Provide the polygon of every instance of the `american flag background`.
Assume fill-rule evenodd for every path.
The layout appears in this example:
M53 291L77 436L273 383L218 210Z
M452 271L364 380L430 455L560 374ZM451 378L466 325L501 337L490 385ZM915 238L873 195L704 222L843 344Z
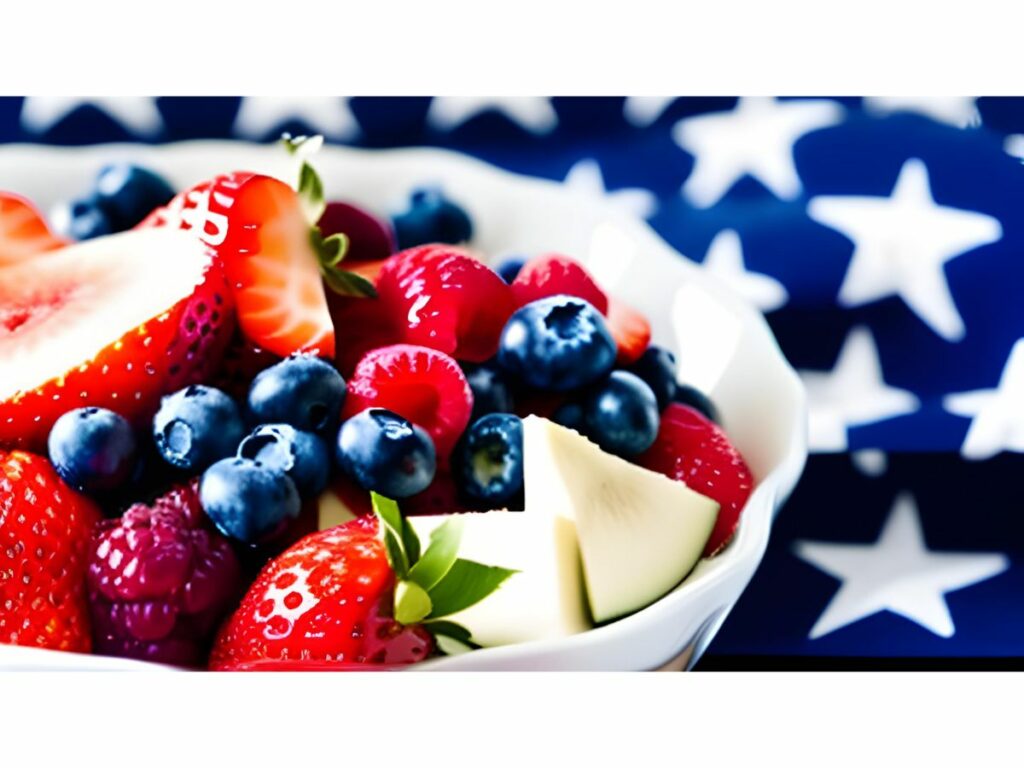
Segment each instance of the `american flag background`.
M513 171L561 181L580 196L602 196L648 223L676 249L721 277L763 311L789 360L800 372L810 396L810 458L802 481L778 517L764 562L697 669L821 669L1012 668L1024 657L1024 516L1017 498L1024 473L1024 304L1024 98L466 98L28 98L0 97L0 141L74 145L116 141L163 142L210 137L273 141L284 131L322 134L331 142L362 147L434 146L460 151Z

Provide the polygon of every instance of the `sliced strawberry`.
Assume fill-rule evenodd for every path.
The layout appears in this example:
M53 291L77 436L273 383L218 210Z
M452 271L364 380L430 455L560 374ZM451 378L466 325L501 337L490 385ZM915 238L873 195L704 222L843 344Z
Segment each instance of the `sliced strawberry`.
M224 259L225 269L234 291L239 325L244 334L258 346L282 357L297 352L310 352L333 358L335 351L335 338L320 271L320 262L298 193L285 183L271 177L245 172L236 172L213 179L177 196L167 207L151 214L139 227L178 227L198 233Z
M644 315L621 301L610 297L608 301L607 319L609 328L618 348L617 363L624 366L632 365L641 357L650 344L652 333L650 323Z
M424 429L434 441L439 467L447 468L450 455L470 419L473 401L472 391L459 365L449 356L436 350L415 345L399 344L372 351L360 361L348 383L348 392L343 411L345 419L369 407L387 408Z
M88 653L91 648L89 612L85 589L85 580L91 531L101 518L99 510L86 498L75 493L61 479L46 459L29 453L0 451L0 559L0 643Z
M654 445L636 459L638 464L684 483L693 490L717 501L721 506L717 520L704 552L706 557L715 555L728 544L735 532L742 511L752 491L754 483L752 475L742 456L731 443L723 430L695 409L673 402L662 412L659 432Z
M608 308L608 300L606 295L582 265L567 256L555 254L549 254L532 259L525 264L511 285L518 307L539 299L561 294L565 294L586 300L600 312L606 315Z
M162 395L206 378L218 365L233 328L231 296L221 265L199 240L173 230L149 230L124 233L96 239L42 255L28 261L0 268L0 445L42 449L52 422L68 410L89 405L109 408L138 423L153 416Z
M386 261L377 280L377 289L386 312L396 319L403 342L433 348L462 361L481 362L496 354L500 333L515 307L509 286L492 270L463 249L447 245L434 244L412 248L395 255Z
M69 242L50 232L43 215L25 198L14 193L0 192L0 266L16 263L40 253L63 247Z

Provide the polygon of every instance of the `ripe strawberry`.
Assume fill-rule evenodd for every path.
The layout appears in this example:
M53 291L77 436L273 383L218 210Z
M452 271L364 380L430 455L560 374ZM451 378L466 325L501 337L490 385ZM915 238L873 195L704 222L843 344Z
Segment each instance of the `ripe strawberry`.
M177 227L195 232L222 257L235 298L239 326L245 335L257 345L282 357L301 351L333 357L335 349L334 334L316 252L299 194L286 184L274 178L248 172L237 172L217 177L175 197L168 206L151 214L139 227Z
M89 652L91 647L89 616L84 587L87 552L92 528L100 519L100 512L91 501L68 488L45 458L19 451L0 452L0 643L33 646L58 650Z
M445 524L432 532L429 545L423 552L418 537L393 502L373 494L373 516L364 517L308 535L270 562L259 574L237 611L222 627L210 657L210 667L215 670L311 668L322 669L359 669L371 664L381 668L421 661L435 650L435 636L448 636L472 647L468 631L444 619L486 598L515 572L457 558L461 532L459 524Z
M64 413L80 406L99 406L113 410L138 424L151 417L158 407L161 396L207 377L218 365L233 328L231 297L223 270L202 243L189 236L168 230L147 230L98 238L0 269L0 445L41 449L52 423Z
M181 665L202 664L215 629L234 602L241 586L239 564L228 541L209 527L199 501L196 481L174 489L149 506L135 503L120 518L101 521L91 542L87 575L88 595L93 622L94 649L97 653Z
M448 355L430 348L406 344L400 344L374 350L362 358L348 382L348 390L342 415L345 419L367 408L376 407L389 409L422 428L433 438L440 468L447 468L450 455L469 421L473 403L472 391L459 365Z
M587 301L603 314L608 314L608 298L582 265L569 257L556 254L551 254L532 259L523 266L511 286L518 307L542 298L562 294L573 296Z
M695 409L673 402L663 412L658 436L651 448L637 458L637 464L683 482L690 488L719 502L721 506L716 523L703 555L709 557L720 552L730 540L735 532L743 508L752 491L754 481L751 473L743 458L731 443L723 430Z
M53 250L66 245L67 241L51 233L44 218L34 206L25 198L10 192L0 192L0 266L15 263L43 252Z
M430 347L462 361L481 362L496 354L500 333L515 308L514 300L508 285L494 272L463 249L447 245L433 244L404 250L386 261L377 280L377 289L385 312L399 321L400 341Z
M617 363L622 366L632 365L641 357L650 344L652 332L650 324L645 316L625 303L613 298L609 298L607 315L608 325L618 349Z
M391 615L396 581L374 517L365 517L305 537L264 567L233 616L224 624L215 642L209 664L213 670L229 670L266 661L318 661L345 664L378 664L413 663L429 656L434 647L432 636L419 626L403 627Z

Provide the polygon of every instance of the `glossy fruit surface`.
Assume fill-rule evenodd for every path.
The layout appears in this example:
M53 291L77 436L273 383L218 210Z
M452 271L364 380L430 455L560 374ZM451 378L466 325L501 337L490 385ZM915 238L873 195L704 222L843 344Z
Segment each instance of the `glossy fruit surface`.
M15 263L44 252L54 250L67 244L66 240L51 231L44 217L28 199L10 192L0 192L0 265Z
M697 410L674 402L662 413L661 424L657 439L650 449L636 459L640 465L686 483L688 487L719 502L721 506L717 520L704 554L709 557L721 550L729 541L735 532L743 508L753 489L754 479L745 461L722 430Z
M404 627L391 618L395 581L374 517L367 517L306 536L267 565L257 577L239 607L220 632L210 657L210 669L219 670L250 668L262 662L280 662L283 670L292 661L298 665L317 664L319 668L345 668L353 664L405 664L423 660L434 650L433 638L419 626Z
M232 606L242 585L238 561L227 540L207 527L194 482L170 490L151 505L135 504L117 519L103 521L97 529L91 545L87 580L94 630L94 650L98 653L170 664L194 666L203 664L214 630Z
M335 452L336 460L344 472L366 491L373 491L393 499L403 499L424 491L433 481L437 466L435 446L429 436L423 429L397 414L382 408L373 407L365 409L346 420L339 431Z
M248 544L263 544L282 534L291 522L298 517L301 510L301 501L294 484L287 474L249 459L235 457L220 460L204 472L199 488L200 500L204 511L217 528L226 536Z
M92 646L88 608L85 591L85 575L91 531L101 518L98 508L87 498L76 493L63 482L45 458L25 452L0 450L0 643L88 653Z
M468 429L459 450L458 476L461 488L469 497L482 503L488 509L498 509L511 501L523 489L523 432L521 420L516 415L505 413L492 413L477 420Z
M371 407L389 409L422 428L430 435L436 449L439 466L445 467L455 445L469 422L473 406L473 395L465 376L457 363L447 355L429 348L402 344L374 350L361 360L349 381L344 414L350 416Z
M244 434L244 423L238 407L234 400L221 390L196 383L164 398L153 421L152 434L155 446L164 460L176 468L196 473L200 472L218 460L233 455Z
M608 298L604 292L580 263L568 257L556 254L550 254L533 259L527 262L519 272L511 285L518 307L543 298L559 295L567 295L584 299L602 314L608 311Z
M302 499L313 499L326 488L329 476L330 460L327 448L323 441L315 434L298 430L287 424L266 424L256 428L238 445L238 456L256 461L264 466L288 474Z
M624 457L631 457L643 452L653 444L658 434L659 424L659 413L656 397L648 385L635 375L624 371L615 371L602 382L589 391L582 401L582 424L584 433L606 451Z
M137 454L137 444L131 425L120 415L110 410L94 407L86 407L69 411L56 421L48 438L48 455L56 471L68 485L76 490L90 494L113 490L127 481L134 471Z
M406 250L392 257L384 264L376 283L381 307L396 323L400 341L436 349L462 361L481 362L494 356L502 328L515 307L510 287L493 271L465 250L451 246L433 244Z
M297 429L314 433L326 438L331 437L336 429L346 394L346 385L343 377L330 363L312 355L298 355L284 360L260 372L251 385L247 400L247 416L253 424L272 423L288 423Z
M542 390L561 392L575 389L598 380L607 374L615 363L617 349L603 316L585 300L565 295L557 295L535 301L517 310L509 320L502 333L497 361L505 371L527 385Z

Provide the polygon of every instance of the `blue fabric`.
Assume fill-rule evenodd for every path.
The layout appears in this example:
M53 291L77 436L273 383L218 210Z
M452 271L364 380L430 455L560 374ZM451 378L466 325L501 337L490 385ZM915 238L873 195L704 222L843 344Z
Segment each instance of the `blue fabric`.
M337 136L315 121L284 116L254 138L270 141L284 131L326 133L329 139L363 147L438 146L465 152L510 170L562 180L582 161L595 161L607 192L645 189L652 227L682 252L700 262L723 230L738 232L746 271L772 279L785 290L785 303L769 302L767 317L788 358L798 370L828 374L856 330L869 333L885 386L905 393L903 402L881 418L854 418L832 443L811 433L813 454L801 485L780 515L762 567L708 651L703 667L771 666L795 659L971 659L1024 657L1024 520L1017 503L1021 463L1013 436L1013 408L997 413L968 449L972 419L948 400L949 395L997 388L1015 342L1024 335L1024 304L1019 299L1024 279L1024 169L1015 155L1015 133L1024 132L1024 99L982 98L936 109L912 105L896 108L856 98L831 99L838 116L798 134L786 151L798 178L796 193L786 193L750 175L739 178L710 207L701 207L682 191L702 159L680 136L695 117L732 114L739 108L735 98L680 98L643 110L618 98L557 98L536 101L521 114L504 107L468 110L458 119L440 120L429 97L337 99L359 130L350 135L339 117ZM968 235L962 249L952 244L938 268L939 286L924 297L930 307L941 305L944 282L963 332L929 319L896 292L862 282L860 299L840 301L860 242L809 212L817 200L844 197L884 200L923 167L931 200L943 217L953 210L972 214L972 231L995 227L998 236ZM103 105L71 104L42 127L25 119L28 109L21 98L0 98L0 142L26 141L70 145L124 140L154 142L238 135L239 98L158 98L159 127L151 132L134 130ZM797 554L801 542L872 545L879 537L902 495L911 498L927 552L978 555L970 564L917 585L914 574L881 566L861 603L879 609L834 606L839 625L812 639L811 633L842 589L854 588ZM926 255L909 253L940 238L941 224L908 241L907 254L887 253L887 264L904 257L917 266ZM902 614L884 606L919 593L921 598ZM993 419L1007 422L993 432Z

